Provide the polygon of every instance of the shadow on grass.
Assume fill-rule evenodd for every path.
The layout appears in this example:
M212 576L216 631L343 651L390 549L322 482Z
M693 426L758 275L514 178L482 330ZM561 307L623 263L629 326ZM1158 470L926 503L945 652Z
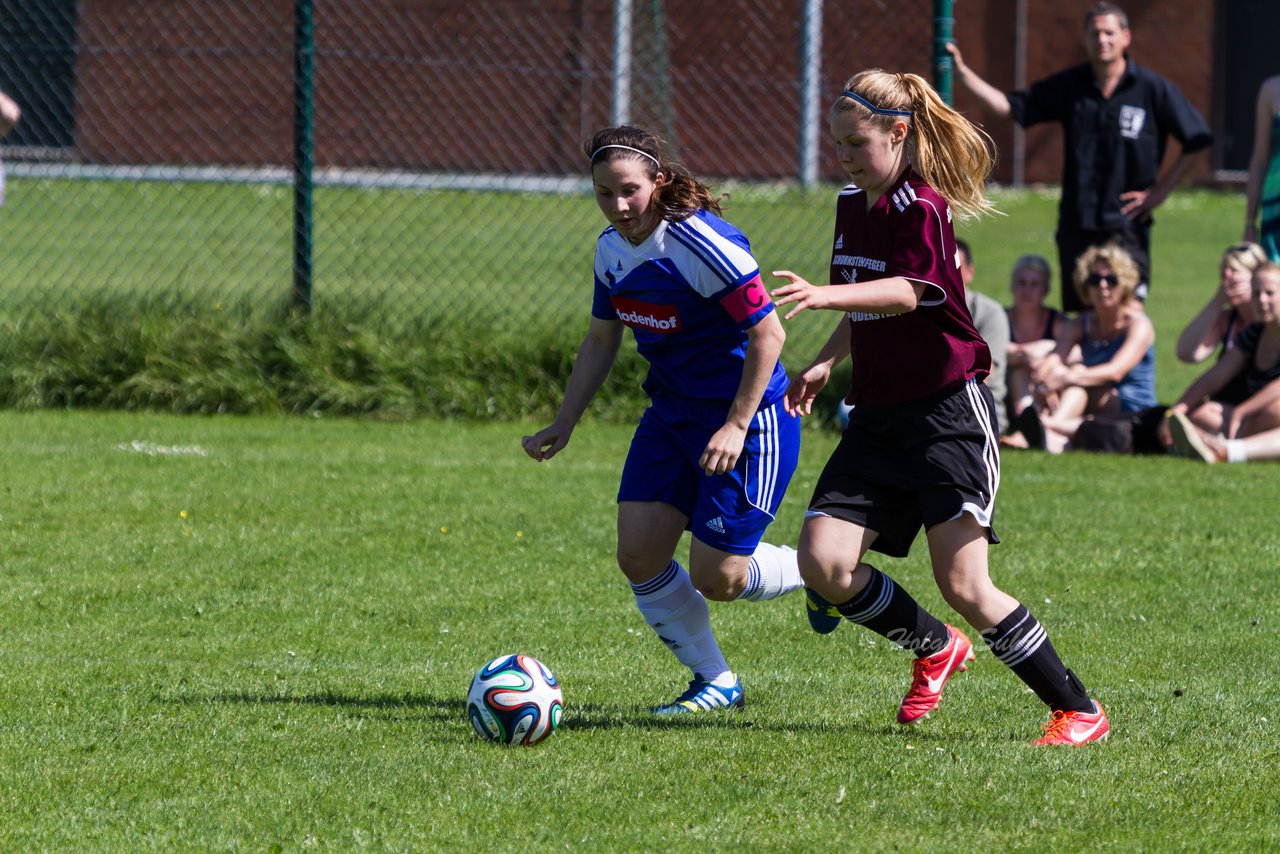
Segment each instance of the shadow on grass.
M185 705L223 704L304 706L329 707L378 712L404 711L423 712L441 719L457 720L465 715L465 700L456 698L442 699L428 695L409 693L394 695L353 695L329 691L307 694L269 694L245 692L223 692L195 695L185 695L160 699Z
M662 730L749 730L783 733L826 733L850 731L879 736L908 733L903 728L854 720L835 724L821 721L766 721L753 718L749 711L656 717L642 707L615 704L573 703L568 708L561 725L562 730L586 731L615 729ZM466 722L465 699L451 697L446 699L419 693L356 695L329 690L307 694L275 694L244 692L221 692L156 698L162 701L184 705L231 704L250 706L285 706L338 708L384 716L407 713L450 723ZM914 739L927 741L944 736L913 728L909 733Z
M913 728L905 728L896 724L852 719L834 722L819 720L795 720L779 721L754 716L749 709L738 712L719 711L702 714L655 716L642 707L585 703L575 703L567 712L561 727L566 730L629 729L661 731L698 730L755 731L769 733L833 734L844 733L883 737L906 737L919 741L948 740L954 736Z

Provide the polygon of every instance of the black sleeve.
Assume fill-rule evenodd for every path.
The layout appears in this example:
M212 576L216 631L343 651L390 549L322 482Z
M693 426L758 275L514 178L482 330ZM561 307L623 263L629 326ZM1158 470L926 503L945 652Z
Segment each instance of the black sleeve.
M1026 89L1007 93L1013 120L1021 127L1027 127L1044 122L1061 121L1067 116L1069 108L1073 69L1069 69L1036 82Z
M1178 141L1184 153L1190 153L1202 150L1212 145L1213 137L1206 121L1202 115L1172 82L1162 77L1158 77L1157 98L1158 119L1162 128Z

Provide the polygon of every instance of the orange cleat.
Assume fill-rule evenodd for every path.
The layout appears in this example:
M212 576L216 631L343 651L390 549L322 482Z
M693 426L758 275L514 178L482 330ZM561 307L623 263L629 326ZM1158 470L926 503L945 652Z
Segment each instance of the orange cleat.
M1054 710L1051 719L1043 725L1045 735L1033 743L1037 745L1062 745L1081 746L1090 742L1104 740L1109 734L1109 722L1101 705L1094 700L1094 713Z
M957 629L948 625L947 629L950 637L947 646L937 653L916 660L913 665L913 678L911 686L900 706L897 719L900 724L912 724L925 716L938 705L943 687L952 673L967 670L967 662L975 659L970 640Z

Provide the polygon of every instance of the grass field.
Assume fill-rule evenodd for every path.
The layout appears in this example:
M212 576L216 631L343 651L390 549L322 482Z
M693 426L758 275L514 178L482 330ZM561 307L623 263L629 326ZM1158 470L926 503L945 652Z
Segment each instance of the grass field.
M711 850L1274 850L1280 843L1274 800L1280 784L1277 712L1277 479L1270 465L1202 467L1179 459L1007 454L992 573L1045 622L1058 649L1111 712L1112 739L1082 751L1032 749L1043 709L984 649L925 724L902 731L891 717L909 676L908 657L851 625L826 638L809 632L798 597L762 604L711 604L721 642L748 689L746 712L671 725L655 725L642 709L682 688L686 676L643 623L612 560L614 481L630 429L587 419L562 457L539 467L519 453L518 437L535 425L0 411L4 596L0 598L0 850L289 850L590 851ZM532 750L483 744L464 721L463 700L473 670L496 655L519 649L544 659L564 682L568 714L561 732ZM808 431L801 468L770 538L794 541L807 494L835 436ZM881 565L947 618L922 552Z

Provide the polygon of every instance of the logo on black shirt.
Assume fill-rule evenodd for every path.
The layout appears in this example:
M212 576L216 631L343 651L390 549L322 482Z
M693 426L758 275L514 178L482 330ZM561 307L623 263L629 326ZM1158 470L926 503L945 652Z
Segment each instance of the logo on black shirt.
M1139 106L1123 105L1119 114L1120 135L1128 139L1138 139L1144 126L1147 112Z

